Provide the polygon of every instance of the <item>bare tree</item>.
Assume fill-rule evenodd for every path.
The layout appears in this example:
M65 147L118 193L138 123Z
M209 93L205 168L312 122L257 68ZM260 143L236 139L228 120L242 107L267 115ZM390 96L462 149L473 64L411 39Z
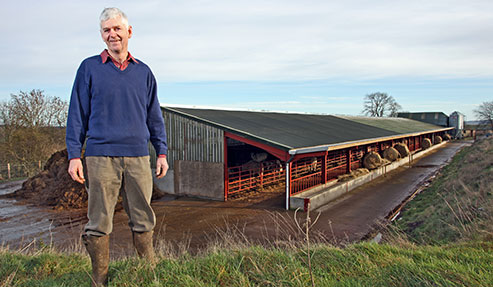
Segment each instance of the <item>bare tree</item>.
M396 117L398 112L402 107L397 103L393 97L388 95L389 94L383 93L379 92L365 95L363 114L373 117L385 117L383 116Z
M33 90L29 92L20 91L20 94L11 94L11 101L1 104L0 111L0 119L4 125L19 127L51 127L55 126L60 127L65 125L67 115L68 103L57 97L46 96L42 90Z
M68 103L57 97L46 96L42 90L33 90L29 92L21 92L18 94L11 94L11 99L7 102L0 103L0 123L1 127L0 131L1 135L0 144L0 161L9 162L23 166L24 170L30 175L35 172L33 162L46 161L52 153L64 147L64 136L65 132L64 128L66 120L68 107Z
M484 102L478 107L479 108L474 110L475 115L482 125L488 126L489 128L493 130L493 101L488 101L490 102Z

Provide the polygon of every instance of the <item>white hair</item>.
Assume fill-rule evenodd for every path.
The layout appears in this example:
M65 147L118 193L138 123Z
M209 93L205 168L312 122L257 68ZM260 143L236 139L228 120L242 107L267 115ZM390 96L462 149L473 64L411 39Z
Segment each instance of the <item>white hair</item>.
M111 8L105 8L102 12L100 16L100 23L106 21L110 19L114 19L120 17L121 17L122 22L128 30L129 27L128 20L128 19L125 13L119 9L114 7L109 7Z

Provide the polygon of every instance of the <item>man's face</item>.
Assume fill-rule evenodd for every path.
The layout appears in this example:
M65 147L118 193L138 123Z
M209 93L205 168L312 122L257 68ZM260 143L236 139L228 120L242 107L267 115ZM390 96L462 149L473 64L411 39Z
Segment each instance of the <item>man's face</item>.
M131 26L127 29L123 23L121 17L116 17L118 18L110 19L101 22L101 35L103 39L107 46L108 50L113 52L117 54L128 51L128 40L132 35L132 28Z

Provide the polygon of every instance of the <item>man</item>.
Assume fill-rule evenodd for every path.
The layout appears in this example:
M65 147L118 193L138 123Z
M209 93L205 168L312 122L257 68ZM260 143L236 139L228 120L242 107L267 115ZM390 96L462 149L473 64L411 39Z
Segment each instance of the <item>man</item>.
M156 166L156 178L164 177L168 169L166 158L167 149L165 128L157 95L156 81L149 67L128 52L128 41L132 35L132 29L125 14L117 8L105 8L101 14L100 19L101 37L108 47L101 54L85 59L81 64L77 72L72 92L67 123L66 142L70 161L68 171L74 181L85 184L88 192L88 220L82 238L91 259L93 271L93 286L104 286L108 280L109 248L109 234L111 233L114 210L121 188L124 208L129 217L129 225L133 233L133 242L138 255L154 262L155 258L152 243L153 229L155 225L155 215L150 205L152 190L152 176L150 166L148 144L150 140L158 155ZM85 170L82 165L81 154L85 142Z

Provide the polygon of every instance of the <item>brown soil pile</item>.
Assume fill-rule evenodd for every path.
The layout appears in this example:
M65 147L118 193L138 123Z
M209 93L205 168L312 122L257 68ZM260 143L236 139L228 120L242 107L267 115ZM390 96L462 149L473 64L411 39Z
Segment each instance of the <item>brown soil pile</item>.
M409 155L409 151L410 153L408 146L402 143L397 143L399 144L394 145L394 147L399 153L402 158L403 158Z
M422 140L421 147L422 145L422 149L427 149L431 147L432 145L431 140L427 138L425 138Z
M24 199L33 204L47 206L51 206L57 209L75 209L87 207L87 193L84 186L72 180L67 171L68 169L67 149L57 152L52 155L45 165L44 170L38 174L30 178L23 183L22 188L16 191L11 195L14 197Z
M369 172L369 170L365 168L358 168L360 169L352 170L350 174L346 174L338 176L338 181L341 182L345 182L358 177L362 175L370 173Z
M452 139L451 135L449 134L444 134L443 139L443 140L448 141Z
M68 154L66 149L57 152L52 155L45 165L44 169L38 174L28 179L23 184L21 188L8 196L25 200L29 203L42 206L50 206L57 210L66 209L76 209L87 208L87 201L88 197L84 185L73 181L68 172ZM155 188L153 192L152 200L160 197L164 194ZM118 203L117 210L123 208Z
M388 160L392 162L398 159L400 155L400 153L393 147L389 147L385 149L383 153L383 157Z
M443 141L442 137L438 136L435 136L434 139L434 144L439 144Z
M378 153L374 152L370 152L366 154L363 159L363 166L368 169L370 170L375 169L382 165L382 159Z

